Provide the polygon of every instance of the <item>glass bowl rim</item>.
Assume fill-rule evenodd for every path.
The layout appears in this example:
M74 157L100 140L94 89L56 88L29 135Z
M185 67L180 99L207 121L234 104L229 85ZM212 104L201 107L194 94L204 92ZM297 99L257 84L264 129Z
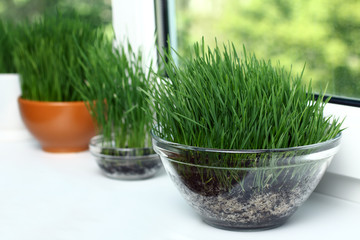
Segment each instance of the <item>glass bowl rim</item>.
M151 131L151 135L154 140L160 143L165 144L178 149L194 151L212 153L219 153L240 154L244 154L249 153L247 154L262 153L280 153L294 151L308 150L320 148L325 147L328 145L334 144L339 145L342 134L341 132L331 139L326 141L308 145L300 146L285 148L263 149L223 149L211 148L199 147L188 145L173 142L163 139L156 135L153 128Z
M101 157L105 159L107 161L112 161L110 160L116 161L123 160L127 160L131 159L136 160L150 160L154 158L158 158L158 154L154 151L153 147L130 148L126 148L108 147L103 147L100 145L95 145L97 144L99 140L103 138L103 137L102 133L91 138L89 144L89 149L91 154L97 157ZM150 155L130 156L114 156L100 153L96 153L91 150L92 147L99 147L102 149L108 149L125 152L131 152L139 150L143 150L148 149L154 153L148 154Z

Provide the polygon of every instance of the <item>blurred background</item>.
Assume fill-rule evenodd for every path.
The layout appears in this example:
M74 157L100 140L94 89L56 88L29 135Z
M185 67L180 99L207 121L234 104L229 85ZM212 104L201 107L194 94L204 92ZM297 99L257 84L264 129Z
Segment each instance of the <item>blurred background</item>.
M0 18L4 20L9 21L15 22L20 21L27 19L32 20L42 16L46 12L48 12L60 10L64 14L71 14L75 12L85 19L90 22L96 26L103 25L110 25L112 20L111 5L111 0L0 0Z
M355 0L262 0L175 0L178 51L182 54L188 54L188 50L194 41L200 41L204 35L206 43L214 46L216 37L219 42L233 41L240 52L244 43L248 51L255 52L258 58L272 59L274 63L279 60L281 64L293 68L293 73L300 73L306 62L306 67L303 80L308 81L312 79L315 90L319 91L327 86L327 93L334 95L355 98L360 98L360 0Z
M172 18L176 20L175 28L178 46L175 46L181 54L188 55L194 41L200 41L204 35L206 43L215 46L215 36L219 42L233 41L240 52L244 43L248 51L255 52L259 58L271 59L293 69L293 73L300 73L306 63L303 81L313 81L313 85L316 91L327 88L327 94L352 98L360 98L360 0L266 0L175 0L175 10ZM45 12L60 10L65 14L75 12L95 26L104 25L111 31L112 14L111 9L111 0L0 0L0 19L17 22L26 19L34 19L41 16Z

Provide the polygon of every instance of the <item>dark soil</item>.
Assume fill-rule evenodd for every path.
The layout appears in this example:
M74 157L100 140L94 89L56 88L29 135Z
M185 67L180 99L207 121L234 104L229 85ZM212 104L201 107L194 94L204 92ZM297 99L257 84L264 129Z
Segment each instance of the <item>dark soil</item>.
M315 166L319 169L311 174L304 174L294 177L292 170L282 171L276 181L267 184L260 188L254 184L256 177L255 171L249 171L245 172L237 171L237 175L230 173L222 172L221 176L226 178L230 182L230 186L225 186L219 177L219 172L215 173L210 170L205 173L194 169L179 169L179 165L172 165L177 175L169 174L184 197L188 202L200 215L204 221L211 225L222 228L231 229L245 229L272 228L283 224L309 196L317 185L323 174L326 168L326 163L319 166ZM264 171L264 180L270 172ZM207 182L206 179L212 179Z
M162 164L158 156L154 156L138 160L134 159L122 160L117 160L109 158L102 157L97 159L97 163L102 170L106 176L113 178L128 180L145 179L154 176L162 168Z

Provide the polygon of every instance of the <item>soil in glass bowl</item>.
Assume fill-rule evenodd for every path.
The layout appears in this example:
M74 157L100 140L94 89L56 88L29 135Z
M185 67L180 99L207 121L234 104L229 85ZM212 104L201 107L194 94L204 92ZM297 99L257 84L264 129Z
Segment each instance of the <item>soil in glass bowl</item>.
M199 148L168 142L153 135L153 142L154 150L159 154L168 174L184 198L206 223L219 228L235 230L267 229L277 227L285 223L306 200L316 187L338 149L340 136L326 142L302 147L272 150L223 150ZM222 166L224 161L228 161L226 168Z
M102 143L102 135L93 138L90 142L90 151L95 157L98 165L102 171L105 176L116 179L129 180L137 180L150 178L154 176L162 169L162 165L161 161L159 157L152 148L119 148L111 147L111 143Z

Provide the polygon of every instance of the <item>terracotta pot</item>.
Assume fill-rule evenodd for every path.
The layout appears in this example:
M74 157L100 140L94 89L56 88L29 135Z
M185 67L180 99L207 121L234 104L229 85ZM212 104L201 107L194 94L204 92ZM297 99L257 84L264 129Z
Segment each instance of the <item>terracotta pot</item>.
M25 125L31 133L41 144L43 150L50 152L75 152L87 150L90 139L95 135L95 126L84 102L80 101L76 102L47 102L26 100L19 97L18 100L19 103L20 113Z

